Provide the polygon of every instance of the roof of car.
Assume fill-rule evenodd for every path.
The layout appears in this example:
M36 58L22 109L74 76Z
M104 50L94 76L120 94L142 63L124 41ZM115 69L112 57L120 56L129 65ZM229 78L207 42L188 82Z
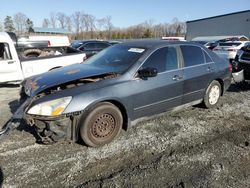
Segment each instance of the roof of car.
M109 43L107 41L97 40L93 40L95 39L91 40L81 40L77 42L81 43L94 42L107 43Z
M193 43L182 41L171 41L163 40L153 39L149 40L147 39L143 40L145 39L141 39L139 40L135 40L122 43L118 44L124 46L130 46L146 48L157 48L168 45L175 44L195 44Z

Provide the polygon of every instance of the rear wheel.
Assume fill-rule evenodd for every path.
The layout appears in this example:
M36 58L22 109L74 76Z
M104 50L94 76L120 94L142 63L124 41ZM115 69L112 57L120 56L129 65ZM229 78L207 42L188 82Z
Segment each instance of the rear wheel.
M120 133L122 126L123 122L123 118L121 113L119 109L111 103L105 102L97 105L93 108L86 114L82 116L80 123L80 135L85 144L89 146L96 147L106 144L110 142Z
M206 108L210 108L214 107L218 104L222 91L220 83L218 81L214 80L215 81L212 81L208 87L204 96L203 103Z

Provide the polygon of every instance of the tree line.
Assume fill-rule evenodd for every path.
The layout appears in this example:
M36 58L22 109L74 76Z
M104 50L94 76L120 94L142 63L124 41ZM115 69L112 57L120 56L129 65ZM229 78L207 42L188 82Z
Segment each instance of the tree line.
M122 39L145 38L158 38L164 36L184 36L186 32L186 23L178 20L177 18L173 18L171 23L156 23L152 20L148 20L142 23L124 28L119 28L114 26L112 22L112 17L108 16L101 18L97 18L93 15L82 12L77 11L70 15L61 12L53 13L55 12L50 13L49 17L43 19L41 27L46 28L61 28L65 29L69 31L69 35L74 39L88 39L92 38L105 39ZM3 24L4 25L0 24L0 30L14 32L18 35L22 35L27 34L33 31L33 21L24 14L20 12L12 16L6 16L4 20Z

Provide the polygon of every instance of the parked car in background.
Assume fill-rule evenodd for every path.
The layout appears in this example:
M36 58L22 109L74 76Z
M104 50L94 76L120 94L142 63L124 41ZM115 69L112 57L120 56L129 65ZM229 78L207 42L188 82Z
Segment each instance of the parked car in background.
M211 50L213 50L217 45L218 47L218 45L220 41L210 41L212 42L208 42L204 44L205 47Z
M116 41L112 40L113 41L107 41L112 45L123 43L120 41Z
M184 37L162 37L162 40L177 41L186 41Z
M237 53L235 59L233 63L233 75L236 82L246 81L250 81L250 44L248 44L241 48Z
M83 51L86 55L87 59L88 58L92 56L106 48L112 45L110 43L106 41L92 40L87 40L85 41L76 41L71 44L71 48L72 47L79 50Z
M250 44L250 42L248 41L230 41L226 42L221 42L212 50L219 55L225 55L230 62L232 62L235 58L238 50L242 48L243 46L248 45Z
M83 64L77 64L65 67L30 78L23 82L23 86L21 94L22 98L25 101L13 116L23 117L29 125L34 125L44 142L54 142L60 140L71 140L76 141L81 139L89 146L100 146L113 140L118 135L122 128L126 129L130 124L134 124L139 120L147 117L185 106L198 104L202 103L206 108L211 108L216 106L220 98L230 85L231 79L231 68L229 62L222 59L212 52L201 45L185 42L172 42L160 40L142 40L117 44L111 47L105 49L88 60Z

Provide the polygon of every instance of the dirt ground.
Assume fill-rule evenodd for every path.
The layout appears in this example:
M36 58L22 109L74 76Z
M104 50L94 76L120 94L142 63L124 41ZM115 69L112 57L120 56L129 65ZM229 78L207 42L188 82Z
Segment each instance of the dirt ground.
M250 187L250 89L240 89L233 84L222 98L221 103L217 109L204 109L197 107L190 107L177 112L167 113L159 117L139 123L127 131L122 132L120 136L111 143L100 148L90 148L74 143L63 142L50 145L37 144L31 128L27 128L24 123L8 136L0 140L0 186L7 187L129 187L177 187L181 188L196 187L222 187L243 188ZM18 87L2 86L0 90L0 126L6 122L18 106Z

